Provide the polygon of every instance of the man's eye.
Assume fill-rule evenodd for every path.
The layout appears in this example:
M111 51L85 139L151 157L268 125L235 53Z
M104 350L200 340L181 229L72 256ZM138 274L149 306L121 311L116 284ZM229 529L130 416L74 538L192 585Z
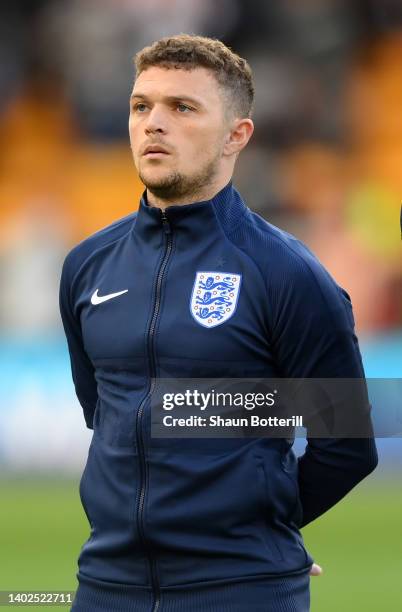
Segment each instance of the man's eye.
M137 103L133 105L133 110L137 112L142 113L146 110L146 105L143 103Z
M192 110L189 106L188 106L184 104L181 103L177 104L177 109L180 113L184 113L188 112Z

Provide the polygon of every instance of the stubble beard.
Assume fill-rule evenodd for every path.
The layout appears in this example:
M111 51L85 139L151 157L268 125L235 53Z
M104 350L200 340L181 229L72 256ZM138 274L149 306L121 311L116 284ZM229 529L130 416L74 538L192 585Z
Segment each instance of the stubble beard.
M139 177L150 193L160 200L168 202L189 202L198 200L213 182L218 172L220 154L217 154L197 173L190 175L185 175L177 171L173 171L167 175L161 178L153 178L143 173L139 170Z

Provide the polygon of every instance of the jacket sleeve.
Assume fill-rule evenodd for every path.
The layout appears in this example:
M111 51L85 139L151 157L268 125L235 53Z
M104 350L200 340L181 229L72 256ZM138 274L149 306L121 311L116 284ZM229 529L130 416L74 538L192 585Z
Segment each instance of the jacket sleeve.
M346 291L339 287L318 261L309 253L305 258L294 256L287 274L275 292L272 308L273 317L272 340L281 376L288 378L365 378L358 341L354 332L354 320L351 301ZM307 427L307 443L304 454L299 458L299 486L303 515L302 527L331 508L377 466L377 453L374 438L311 438Z
M76 394L82 407L86 424L88 428L93 429L93 419L98 398L97 391L97 387L94 368L84 348L80 322L74 312L73 306L71 302L71 283L69 269L69 261L67 257L64 263L61 276L59 297L60 313L67 341L70 358L73 382L74 382Z

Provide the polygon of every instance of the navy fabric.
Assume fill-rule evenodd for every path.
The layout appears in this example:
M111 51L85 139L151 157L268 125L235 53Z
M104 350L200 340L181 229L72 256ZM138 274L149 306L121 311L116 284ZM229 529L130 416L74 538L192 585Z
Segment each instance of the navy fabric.
M155 611L152 597L161 590L224 581L242 581L247 577L284 577L308 570L313 561L304 546L299 529L331 507L377 465L376 449L373 440L331 440L309 439L305 453L297 462L289 440L269 439L159 439L150 437L150 382L153 377L197 378L280 377L364 377L349 295L335 282L305 245L250 211L230 182L213 200L166 208L166 214L148 205L144 194L138 211L88 238L71 251L64 262L60 290L60 306L71 358L73 380L88 428L94 429L86 466L80 484L80 496L92 530L80 553L78 578L94 580L101 592L107 582L150 589L151 601L135 604ZM219 271L242 277L236 308L228 319L214 327L201 326L189 307L197 271ZM100 296L123 292L120 296L94 305L90 300L97 289ZM165 610L180 610L180 604L173 604Z
M164 589L160 595L157 612L306 612L310 610L310 579L307 573L295 576L282 578L266 578L241 582L218 584L209 584L203 587ZM151 590L113 584L103 584L101 588L84 577L79 585L71 612L122 612L147 612L153 608L155 602Z

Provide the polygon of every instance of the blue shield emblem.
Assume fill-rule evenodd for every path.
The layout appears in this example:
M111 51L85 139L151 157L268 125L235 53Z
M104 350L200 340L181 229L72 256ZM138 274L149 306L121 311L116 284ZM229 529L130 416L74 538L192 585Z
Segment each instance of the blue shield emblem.
M221 324L228 320L235 312L240 291L241 275L224 272L197 272L190 302L190 311L196 322L203 326L210 328Z

